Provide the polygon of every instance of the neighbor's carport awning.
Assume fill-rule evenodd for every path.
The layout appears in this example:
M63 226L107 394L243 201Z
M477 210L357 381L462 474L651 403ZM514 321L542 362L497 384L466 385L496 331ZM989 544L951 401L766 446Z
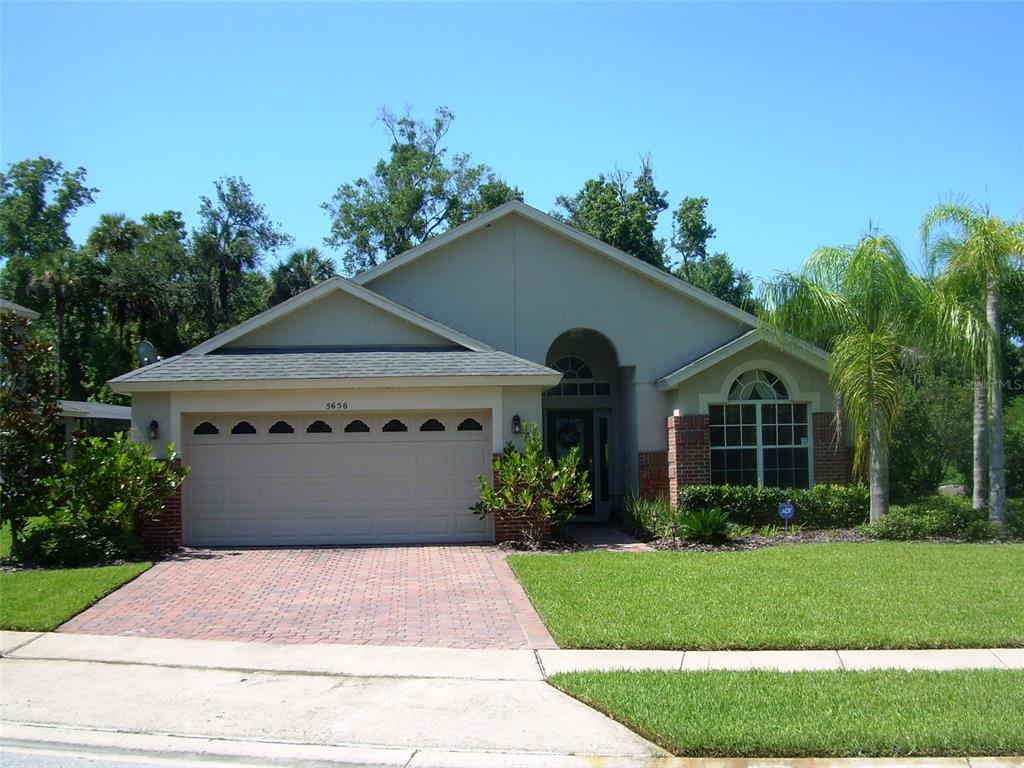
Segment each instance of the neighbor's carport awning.
M386 386L412 387L505 386L554 386L562 378L560 373L544 366L501 351L441 350L403 350L344 351L278 351L184 354L138 369L111 380L109 384L115 392L124 392L270 388L275 389L324 388L339 385L362 388Z

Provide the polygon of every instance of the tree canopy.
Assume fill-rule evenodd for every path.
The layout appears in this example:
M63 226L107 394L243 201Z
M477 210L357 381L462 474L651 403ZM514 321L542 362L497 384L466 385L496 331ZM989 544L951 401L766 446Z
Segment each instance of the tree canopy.
M378 160L371 175L341 185L333 197L322 206L331 218L331 232L324 240L328 246L344 249L343 267L351 275L374 266L505 202L524 199L521 191L499 179L486 164L472 162L469 153L450 153L445 140L455 116L451 109L438 107L431 121L416 120L408 111L400 117L384 108L380 118L391 140L388 157Z
M555 202L560 209L552 214L571 226L661 269L666 269L666 243L655 234L659 215L668 208L667 192L659 190L655 183L653 170L649 158L644 158L639 174L618 170L587 180L579 191L573 195L560 195Z

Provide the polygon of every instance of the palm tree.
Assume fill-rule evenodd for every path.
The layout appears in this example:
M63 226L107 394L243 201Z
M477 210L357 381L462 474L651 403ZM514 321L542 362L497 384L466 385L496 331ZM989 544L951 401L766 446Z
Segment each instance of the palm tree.
M53 295L55 315L57 319L56 336L56 363L55 389L58 399L61 395L64 331L67 302L67 292L74 279L71 261L72 255L70 250L61 249L41 255L33 264L30 286L44 290Z
M321 282L337 274L333 260L323 256L316 248L295 250L286 260L273 268L270 274L272 289L270 304L276 305Z
M889 510L888 446L899 405L898 380L904 354L917 328L926 290L924 281L912 274L898 245L890 238L873 231L865 234L855 246L826 247L815 250L798 273L783 272L762 288L762 328L781 339L783 333L792 333L829 349L833 359L829 378L837 399L837 408L853 427L855 441L854 465L861 472L867 460L870 489L870 519L875 522Z
M1007 222L991 214L988 209L961 203L947 203L936 206L925 215L921 227L922 240L933 267L941 267L943 271L939 279L947 294L963 297L964 306L974 309L976 315L983 314L988 327L985 335L961 336L960 344L973 359L975 374L974 465L974 505L981 508L984 501L984 448L988 448L988 503L990 520L1001 525L1006 523L1006 489L1003 435L1003 411L1000 294L1010 282L1022 280L1022 260L1024 256L1024 222L1016 221ZM937 231L945 232L944 236L932 238Z

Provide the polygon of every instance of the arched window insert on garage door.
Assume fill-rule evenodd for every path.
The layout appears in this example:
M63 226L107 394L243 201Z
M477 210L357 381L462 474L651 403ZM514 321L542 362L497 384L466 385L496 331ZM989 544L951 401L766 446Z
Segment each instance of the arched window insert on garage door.
M325 422L325 421L318 419L307 426L306 432L310 434L319 434L332 433L333 431L330 425Z
M196 426L193 431L193 435L215 435L219 434L219 430L215 425L208 421L204 421Z
M237 423L231 428L231 435L252 434L256 434L257 432L256 428L250 423L244 420Z
M594 395L605 396L611 394L611 387L610 382L596 381L592 369L585 361L577 357L569 356L558 359L551 365L553 369L562 373L563 377L560 383L545 393L548 396L590 396Z
M483 429L482 425L476 420L470 417L469 417L460 422L457 428L457 431L482 431Z
M397 419L391 419L383 426L382 431L385 432L407 432L408 428L404 423Z
M287 421L279 420L272 425L268 430L270 434L293 434L295 430Z
M348 433L366 433L370 432L370 427L364 422L358 419L350 421L345 427L343 432Z
M421 424L419 430L422 432L441 432L445 431L445 426L438 420L434 418L430 418Z
M809 413L807 403L792 403L788 390L779 377L766 370L751 370L737 377L729 389L728 403L710 405L711 482L715 484L754 485L807 488L810 483Z

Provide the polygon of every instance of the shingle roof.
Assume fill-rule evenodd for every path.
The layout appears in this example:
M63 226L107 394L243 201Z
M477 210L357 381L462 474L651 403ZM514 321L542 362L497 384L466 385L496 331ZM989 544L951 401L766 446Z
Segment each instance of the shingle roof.
M379 351L239 353L195 355L184 354L137 369L114 379L113 383L275 380L419 377L534 376L558 374L545 366L499 351L480 352L465 350L388 351Z

